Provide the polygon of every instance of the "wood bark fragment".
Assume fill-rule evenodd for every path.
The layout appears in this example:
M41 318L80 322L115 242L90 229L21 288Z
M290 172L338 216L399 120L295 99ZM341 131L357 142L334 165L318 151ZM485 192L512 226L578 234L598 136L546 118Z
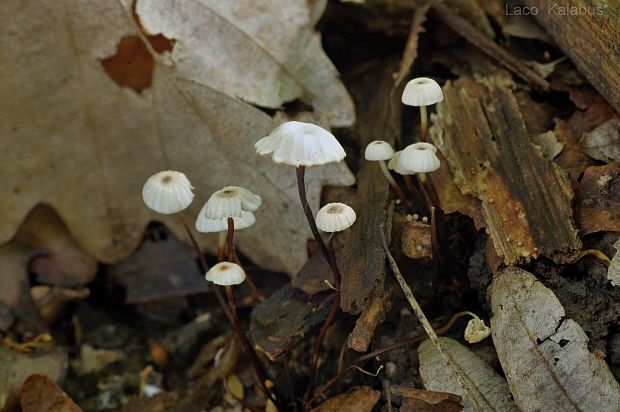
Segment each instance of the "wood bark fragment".
M614 106L616 110L620 110L620 74L617 69L620 65L620 55L618 47L620 40L620 31L618 31L618 22L620 18L620 0L611 0L603 2L595 2L588 0L568 0L561 2L553 0L524 0L525 5L538 8L537 21L551 36L560 47L570 58L596 89ZM567 13L576 8L577 13Z
M482 210L496 251L506 264L512 264L542 255L549 257L558 262L563 262L570 258L572 252L579 249L581 245L573 220L571 205L573 194L570 183L565 173L556 165L544 158L540 150L531 143L516 99L507 83L494 76L480 78L478 83L471 78L463 77L454 83L448 82L444 88L445 101L439 105L432 130L433 139L447 159L455 176L455 180L462 193L473 194L482 201Z
M288 284L255 307L251 315L251 337L255 344L255 349L264 354L273 361L279 356L296 345L309 333L320 326L326 317L331 305L332 300L324 294L309 296Z
M378 163L361 160L361 167L357 176L358 188L357 195L351 206L356 210L357 216L356 224L342 234L343 248L339 266L342 272L341 295L341 308L346 312L357 314L368 308L374 297L382 295L385 276L385 258L379 238L379 227L386 222L386 208L389 195L389 187L386 179L382 174ZM387 64L380 62L364 73L363 89L351 90L360 117L355 130L360 146L364 149L369 142L379 139L394 143L394 134L385 132L392 119L400 117L400 104L390 103L390 97L393 86L392 74L398 71L398 62L393 60Z
M602 166L593 166L586 169L579 187L579 200L576 207L576 213L581 233L585 235L596 232L603 231L609 231L616 232L620 231L620 164L616 163Z
M394 285L387 287L383 294L374 298L368 308L362 311L361 315L356 322L356 326L350 334L347 343L348 347L359 352L366 352L374 334L376 328L385 318L386 313L391 309L392 303L392 295L395 290Z

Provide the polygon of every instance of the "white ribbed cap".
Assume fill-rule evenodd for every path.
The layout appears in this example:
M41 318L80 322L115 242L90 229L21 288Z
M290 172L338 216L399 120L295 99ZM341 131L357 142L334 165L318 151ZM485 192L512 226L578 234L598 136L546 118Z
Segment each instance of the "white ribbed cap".
M326 130L314 124L296 121L289 121L279 126L268 135L259 140L255 145L256 152L261 155L271 155L274 162L287 164L293 166L312 166L341 161L347 154L334 136Z
M337 232L342 231L350 227L356 221L356 212L349 206L342 203L329 203L322 207L318 212L316 216L316 224L319 229L325 232Z
M159 213L166 214L171 214L179 212L187 208L192 202L194 195L192 191L193 188L188 178L183 173L175 171L170 170L157 173L148 178L143 187L142 194L143 200L147 207Z
M205 276L206 280L222 286L235 285L242 283L246 277L244 270L237 264L230 262L220 262L209 269Z
M247 189L235 186L228 186L213 193L204 206L201 212L206 219L226 219L229 217L241 217L241 211L253 212L261 205L262 201L260 197L254 194Z
M443 100L444 98L442 90L438 83L432 79L424 77L416 78L408 82L402 94L402 103L411 106L426 106L434 104Z
M388 142L380 140L376 140L368 144L365 150L365 159L371 161L390 160L395 152L392 147Z
M393 156L388 163L388 169L393 170L397 173L403 175L409 175L414 174L414 173L407 169L402 167L400 163L400 157L402 153L402 150L395 152Z
M206 218L203 207L196 220L195 225L196 230L203 233L210 233L227 231L228 227L228 218L220 219L210 219ZM257 220L252 212L248 212L241 210L241 217L233 217L235 231L247 228L254 225Z
M464 334L464 338L467 342L472 343L476 343L481 341L487 337L491 334L491 328L486 326L484 323L484 321L477 317L473 317L468 323L465 330Z
M414 173L423 173L435 171L440 167L440 161L436 154L437 150L435 146L429 143L414 143L414 144L407 146L403 151L398 160L398 164L400 168L408 170Z

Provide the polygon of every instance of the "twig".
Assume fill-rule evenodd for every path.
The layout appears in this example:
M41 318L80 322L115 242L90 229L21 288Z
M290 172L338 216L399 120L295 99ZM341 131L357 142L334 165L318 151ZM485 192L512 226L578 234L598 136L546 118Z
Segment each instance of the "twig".
M471 394L470 387L466 382L464 377L462 376L460 368L456 365L447 351L443 347L438 337L414 296L410 288L404 279L400 271L396 262L391 254L382 228L380 232L382 245L384 249L393 272L410 305L430 339L444 361L451 370L456 380L464 392L464 396L475 411L482 411L483 409L475 397Z
M439 18L444 21L447 25L473 45L520 78L524 80L533 87L548 91L550 88L550 83L509 53L480 31L465 19L454 12L440 0L427 0L436 12Z

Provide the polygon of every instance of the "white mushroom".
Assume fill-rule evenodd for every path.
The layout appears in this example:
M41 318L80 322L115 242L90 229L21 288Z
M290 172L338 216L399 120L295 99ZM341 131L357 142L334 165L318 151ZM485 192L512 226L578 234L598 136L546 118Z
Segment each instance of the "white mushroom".
M194 195L192 191L193 188L188 178L183 173L175 171L170 170L157 173L148 178L143 187L142 194L143 200L147 207L159 213L166 214L172 214L177 213L185 209L192 203Z
M420 141L426 141L427 125L427 106L443 101L444 98L442 90L438 83L432 79L424 77L416 78L408 82L402 94L402 100L403 104L411 106L420 106L420 119L421 123L420 132Z
M317 227L324 232L337 232L342 231L350 227L356 221L356 212L349 206L342 203L328 203L318 211L316 218Z
M217 285L226 286L236 285L242 283L246 277L244 270L237 264L230 262L220 262L209 269L205 276L206 280L212 282Z
M206 219L226 219L229 217L241 217L241 211L252 212L259 207L262 202L261 198L248 190L237 186L228 186L213 193L204 206L201 212Z
M437 170L440 166L440 161L436 154L437 149L432 144L426 143L414 143L414 144L407 146L403 151L398 160L398 168L408 170L414 173L425 173Z

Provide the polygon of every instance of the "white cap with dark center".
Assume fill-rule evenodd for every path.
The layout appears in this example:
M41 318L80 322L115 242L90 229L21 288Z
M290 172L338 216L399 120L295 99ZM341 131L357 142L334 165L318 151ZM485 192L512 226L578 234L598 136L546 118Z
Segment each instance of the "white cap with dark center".
M229 262L220 262L209 269L205 276L206 280L218 285L227 286L240 284L246 279L246 275L243 269L237 264Z
M322 207L318 212L316 216L316 224L319 229L325 232L337 232L342 231L350 227L356 221L356 212L349 206L342 203L329 203Z
M402 103L411 106L428 106L443 101L444 98L442 90L438 83L432 79L424 77L416 78L408 82L402 94Z
M365 150L365 159L371 161L381 161L390 160L395 152L392 147L388 142L380 140L376 140L368 144Z
M440 166L440 161L436 154L437 150L435 146L429 143L414 143L414 144L407 146L400 155L398 162L399 168L405 169L410 171L413 173L425 173L437 170Z
M143 200L147 207L159 213L166 214L171 214L179 212L187 208L192 202L194 195L192 191L193 188L188 178L183 173L175 171L170 170L157 173L148 178L143 187L142 194Z

